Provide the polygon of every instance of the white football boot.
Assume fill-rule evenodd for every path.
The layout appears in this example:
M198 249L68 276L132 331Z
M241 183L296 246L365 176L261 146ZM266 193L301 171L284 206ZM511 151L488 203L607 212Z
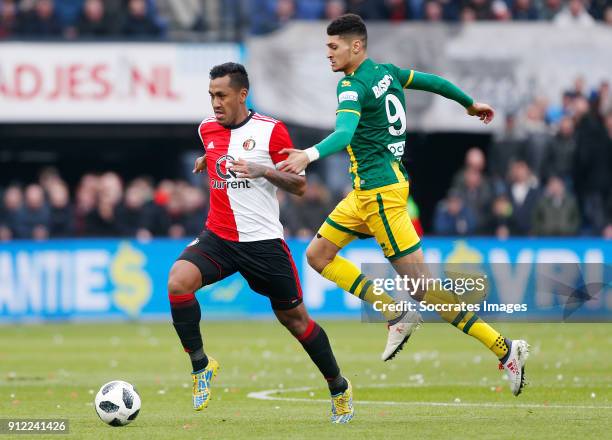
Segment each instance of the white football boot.
M392 325L388 325L388 334L387 343L384 351L381 356L381 360L386 361L393 359L398 352L401 351L404 345L412 335L412 333L422 325L423 321L421 314L416 311L407 311L400 321Z
M505 363L500 362L499 367L500 370L505 370L510 382L510 388L514 396L518 396L521 392L526 382L524 371L525 364L529 355L529 344L523 340L514 340L510 342L510 353Z

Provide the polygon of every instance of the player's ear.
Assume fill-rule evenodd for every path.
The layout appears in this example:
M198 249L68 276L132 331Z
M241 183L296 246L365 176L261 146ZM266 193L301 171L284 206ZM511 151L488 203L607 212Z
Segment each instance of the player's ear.
M248 89L244 88L243 87L240 91L240 101L241 103L245 103L247 99L248 93Z
M362 40L358 39L354 39L352 43L352 50L353 54L358 54L363 48L363 44Z

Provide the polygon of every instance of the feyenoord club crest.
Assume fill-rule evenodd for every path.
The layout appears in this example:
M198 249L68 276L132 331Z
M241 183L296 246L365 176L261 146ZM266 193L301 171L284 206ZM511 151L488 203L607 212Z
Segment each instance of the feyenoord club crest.
M253 138L249 138L243 142L243 146L244 150L249 151L253 150L256 144L255 140Z

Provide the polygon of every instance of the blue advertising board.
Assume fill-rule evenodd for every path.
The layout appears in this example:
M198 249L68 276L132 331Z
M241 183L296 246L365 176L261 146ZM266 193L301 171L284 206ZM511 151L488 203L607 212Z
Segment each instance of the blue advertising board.
M77 319L169 319L169 307L166 288L168 272L174 260L189 242L185 240L158 239L146 243L130 240L72 239L41 242L17 241L0 244L0 322ZM573 313L573 319L609 321L612 314L612 288L610 284L610 264L612 260L612 242L598 239L512 239L504 241L482 238L458 239L426 238L423 242L426 259L431 263L468 263L480 265L491 281L491 290L487 298L490 302L527 304L529 310L523 317L547 317L551 309L568 300L559 295L556 305L538 293L538 265L559 263L573 264L581 268L582 275L597 286L596 292L586 298ZM236 319L272 317L268 299L250 291L247 283L237 274L214 285L203 288L198 295L205 319ZM289 240L289 245L300 273L305 303L314 316L354 318L361 316L361 300L342 291L308 267L305 256L307 241ZM386 263L382 253L373 240L358 240L342 251L342 255L357 263Z

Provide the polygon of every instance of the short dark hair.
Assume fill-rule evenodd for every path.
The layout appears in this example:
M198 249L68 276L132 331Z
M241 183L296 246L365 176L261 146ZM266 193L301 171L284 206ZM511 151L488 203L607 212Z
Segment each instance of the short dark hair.
M211 80L227 76L228 74L230 77L230 84L233 88L240 89L244 88L248 90L249 88L249 80L247 72L245 68L242 64L231 62L227 62L222 64L214 66L210 71L209 76Z
M327 28L327 35L332 36L337 35L341 37L352 35L356 36L363 40L364 44L364 47L367 47L367 31L365 23L359 15L353 14L344 14L332 21Z

